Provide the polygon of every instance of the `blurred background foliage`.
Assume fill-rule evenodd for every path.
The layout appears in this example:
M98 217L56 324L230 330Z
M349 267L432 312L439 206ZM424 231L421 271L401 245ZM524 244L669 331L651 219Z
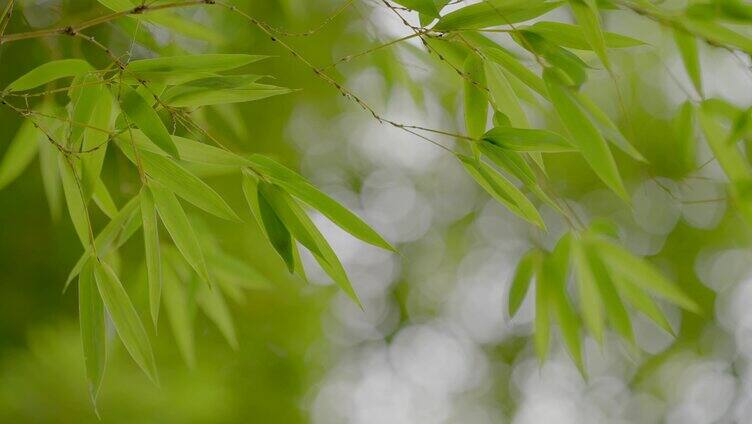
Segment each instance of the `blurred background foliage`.
M643 40L651 45L609 52L618 78L614 81L603 69L593 70L583 90L608 112L651 165L640 164L614 151L634 203L629 207L607 190L578 154L559 154L545 160L551 183L588 220L599 217L615 221L628 248L649 257L701 304L702 316L664 306L679 337L674 340L635 314L636 353L613 335L602 348L587 340L586 361L591 378L584 381L557 340L551 360L539 369L532 346L532 306L528 299L514 321L505 316L506 294L516 261L533 245L553 246L566 227L551 210L541 209L550 231L544 234L487 199L446 152L371 118L248 22L219 8L194 8L177 12L211 30L211 41L195 40L149 24L139 29L145 37L134 43L127 24L109 23L87 31L117 54L139 58L182 53L216 52L270 55L249 69L297 92L253 102L206 109L193 115L234 151L267 154L296 169L355 211L398 246L401 256L377 252L339 231L323 219L315 219L341 256L366 309L360 312L320 273L313 272L310 285L290 275L254 224L237 225L206 217L222 248L257 268L271 283L270 288L247 291L240 302L230 302L240 348L233 351L210 321L196 314L196 367L187 368L163 319L157 332L148 325L162 384L157 388L140 372L109 327L108 364L98 404L101 422L415 423L458 422L580 423L585 422L686 423L741 422L752 417L752 388L748 367L752 321L744 300L751 300L749 229L726 202L721 172L700 140L690 161L677 160L676 116L691 87L668 31L629 11L608 11L604 28ZM98 422L86 389L75 293L62 293L63 282L82 250L66 214L51 219L36 162L0 193L0 422ZM418 43L406 43L342 63L333 74L385 115L402 122L462 132L462 82L454 70L427 54ZM357 1L313 36L290 38L289 43L320 67L406 34L400 22L377 1ZM100 67L110 62L100 51L75 38L51 37L11 43L0 47L0 87L51 58L82 57ZM752 104L750 58L702 44L705 91L745 109ZM108 12L95 0L20 0L6 34L71 24ZM332 0L272 0L233 3L253 16L288 32L305 32L323 22L343 3ZM125 246L120 259L121 277L144 322L149 319L140 234ZM139 192L138 178L125 158L110 148L102 174L119 205ZM0 154L22 122L9 108L0 108ZM210 178L236 210L243 210L242 193L228 177ZM528 105L535 125L562 131L553 113L544 105ZM556 10L544 18L572 22L567 10ZM661 7L681 9L687 2L667 1ZM101 214L93 217L100 226L107 219Z

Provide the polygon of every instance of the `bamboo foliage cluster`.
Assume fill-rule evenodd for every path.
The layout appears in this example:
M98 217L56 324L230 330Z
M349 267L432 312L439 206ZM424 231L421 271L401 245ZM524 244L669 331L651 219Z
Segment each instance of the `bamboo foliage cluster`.
M284 33L245 13L237 6L209 0L136 4L128 0L98 0L110 13L77 25L25 33L3 34L16 6L10 1L0 20L0 45L30 38L69 36L98 47L110 60L110 66L98 69L79 57L45 62L8 84L0 93L0 103L24 119L0 163L0 189L13 182L38 154L44 186L53 216L60 215L57 199L62 196L84 251L68 277L66 287L77 278L82 341L92 400L96 400L105 365L105 323L108 315L132 358L154 382L159 378L148 334L116 272L117 252L138 230L143 232L151 320L156 327L163 305L182 355L190 366L195 360L189 306L195 302L235 348L238 344L225 296L234 298L244 289L269 285L250 263L223 252L198 215L185 211L183 201L208 214L241 225L242 217L201 176L203 171L235 175L247 201L249 211L290 272L305 277L298 246L306 248L321 267L356 304L359 300L338 257L305 210L310 206L354 236L381 249L396 249L361 219L292 170L264 155L231 152L193 121L189 113L206 106L259 100L293 91L263 82L263 76L243 72L265 56L245 54L182 55L123 61L85 31L104 22L116 22L126 28L143 21L196 39L213 40L212 30L181 18L171 10L183 7L219 7L243 17L319 77L379 120L428 140L435 134L454 137L460 144L450 151L485 192L513 213L543 231L547 227L538 209L544 204L565 217L572 227L551 252L534 248L519 262L509 293L509 314L514 315L529 291L536 301L535 346L541 361L547 354L552 323L557 323L572 358L584 372L581 342L583 327L600 343L607 323L628 342L635 342L626 305L639 311L670 333L674 331L654 298L662 299L691 312L702 313L695 301L647 260L627 252L607 224L582 225L548 180L545 164L563 152L580 154L596 176L627 205L631 199L612 152L614 147L645 167L650 164L595 101L579 90L595 67L580 56L591 51L601 68L613 76L619 71L609 58L609 50L645 46L641 40L603 30L602 15L614 10L630 10L670 29L699 100L688 100L676 121L682 132L681 160L691 161L696 120L715 157L728 177L730 194L740 214L752 224L752 173L748 145L752 131L751 110L741 110L723 100L704 97L697 42L747 54L752 53L752 39L730 26L752 22L752 7L738 0L716 0L693 4L683 11L668 11L647 0L485 0L442 13L449 0L404 0L381 3L411 30L410 38L419 38L440 67L448 66L458 74L464 97L464 135L384 119L367 103L284 41L285 36L307 35ZM121 206L116 205L101 177L106 150L116 150L131 162L141 181L140 193ZM534 127L523 105L542 100L553 107L564 132ZM489 36L493 32L503 33L535 59L534 68ZM565 7L574 15L574 24L541 20L531 25L526 22ZM91 224L90 211L96 205L110 220L98 230ZM413 26L402 16L412 10L418 13L421 26ZM138 41L148 46L154 42L141 35ZM329 21L353 2L348 0ZM363 52L368 54L391 43ZM569 290L570 273L575 283Z

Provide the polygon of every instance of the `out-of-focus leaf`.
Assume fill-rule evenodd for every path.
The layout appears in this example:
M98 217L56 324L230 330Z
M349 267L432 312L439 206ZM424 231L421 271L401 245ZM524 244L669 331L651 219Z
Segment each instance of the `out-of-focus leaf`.
M211 73L234 69L266 58L268 56L241 54L202 54L198 55L164 56L156 58L131 61L125 70L151 82L161 82L167 84L185 81L185 75L202 75L207 76Z
M698 112L699 123L704 133L708 144L713 152L716 159L730 180L734 181L748 179L752 174L752 168L744 158L736 145L726 143L727 135L724 129L717 121L713 113L711 105L707 102L703 102Z
M185 259L202 279L209 285L211 285L211 281L207 268L205 259L197 237L190 222L178 200L172 192L156 183L151 183L150 187L158 213L165 227L172 238L176 246Z
M625 189L614 159L605 141L598 130L577 103L568 88L561 84L556 76L547 68L544 72L544 77L550 98L558 115L571 136L571 141L579 150L598 177L618 195L628 202L629 197Z
M584 323L593 337L599 344L603 344L604 323L602 303L596 278L590 264L585 248L578 239L572 246L572 255L577 277L577 284L579 296L579 305L582 312L582 316Z
M485 93L481 90L485 89L485 77L483 69L483 63L480 57L475 54L470 54L466 59L464 65L464 75L463 79L464 95L464 112L467 135L475 139L479 138L485 132L487 119L488 102Z
M191 313L190 300L182 283L170 264L167 262L163 268L163 297L165 309L174 336L179 350L189 368L195 367L195 350L194 341L193 318Z
M594 239L591 244L611 273L618 273L620 277L640 288L665 299L691 312L699 313L700 309L697 303L672 282L665 277L652 265L643 259L636 257L621 247L603 239Z
M94 261L94 273L99 292L120 338L133 359L154 383L158 381L156 365L150 343L145 329L131 301L117 276L108 264Z
M62 59L48 62L38 66L20 77L6 87L6 91L13 92L29 90L43 85L58 79L81 75L93 70L89 63L80 59Z
M96 180L93 196L93 199L97 205L108 217L112 219L117 214L118 210L107 188L100 178Z
M534 205L511 183L495 170L484 163L463 155L456 155L466 170L487 193L504 205L511 211L522 218L542 228L545 228L543 221Z
M508 25L526 21L542 15L560 6L561 2L546 2L542 0L489 0L469 5L449 13L440 18L434 29L440 31L463 29L474 29L502 25Z
M122 91L120 99L120 106L123 111L134 124L155 144L175 158L179 160L179 153L166 128L156 112L146 100L140 94L130 87L126 85L122 85Z
M0 163L0 190L17 178L26 168L36 155L39 147L38 138L39 133L30 119L25 119L11 141Z
M696 38L690 34L680 29L673 29L675 43L681 56L685 69L698 93L702 96L703 94L702 79L699 54L698 45Z
M489 141L495 145L508 150L527 152L542 152L551 153L576 151L576 148L567 140L559 134L547 130L515 128L507 127L496 127L485 133L482 138Z
M675 119L674 130L677 143L676 149L677 155L677 159L681 165L683 170L688 171L694 169L695 165L696 148L695 143L695 109L690 101L683 103Z
M91 400L95 405L104 373L106 360L106 343L104 305L96 287L93 264L94 258L90 258L86 263L79 277L78 285L79 297L79 318L85 366Z
M547 279L543 274L543 260L536 271L536 281L534 331L533 335L534 339L535 350L540 364L544 362L549 349L550 339L551 313L552 313L550 288Z
M717 44L739 49L749 54L752 54L752 38L732 30L716 22L707 20L691 19L684 19L681 23L689 32L700 35L700 36Z
M621 296L635 308L671 335L675 334L668 320L657 304L652 300L650 296L633 284L623 280L618 275L614 275L613 279Z
M265 156L255 154L250 156L249 160L253 163L252 167L269 178L275 183L294 196L310 206L316 209L340 227L362 241L387 250L396 251L390 244L366 223L356 215L308 182L305 178L288 168Z
M216 325L231 347L237 350L239 346L232 317L220 290L215 289L211 290L204 285L197 285L196 301L207 316Z
M624 306L614 285L611 275L618 275L612 271L610 273L598 255L597 249L593 249L586 247L586 254L590 266L597 283L600 295L604 305L607 317L613 328L633 346L635 345L634 333L629 315Z
M58 162L57 155L59 154L58 150L45 139L40 138L38 142L39 148L40 168L44 190L51 215L53 221L57 221L61 214L61 184L60 175L58 171Z
M540 261L540 252L536 250L532 250L522 257L517 266L512 281L509 291L508 304L508 312L510 317L514 317L527 294L538 261Z
M643 155L627 140L619 129L602 109L586 95L581 92L573 93L577 101L601 132L605 138L615 146L634 159L641 162L647 162Z
M496 63L489 61L485 61L484 64L485 75L489 92L495 109L507 116L512 126L520 128L529 128L529 122L525 113L521 106L515 93L504 73L501 67Z
M156 208L152 194L148 185L144 185L141 190L140 197L140 203L145 246L144 252L147 271L147 280L149 291L149 296L150 312L155 328L157 327L162 287L162 263L160 254L159 229Z
M542 21L544 22L538 22L531 26L523 29L534 32L563 47L581 50L592 50L593 48L586 38L581 27L574 25L558 22ZM611 48L626 48L644 45L646 44L639 40L619 34L610 32L603 32L606 47Z
M241 221L238 216L216 191L200 179L186 170L170 158L149 152L141 150L139 155L146 174L182 198L205 211L221 218L233 221ZM127 139L130 136L126 133L116 139L118 147L135 163L132 146Z

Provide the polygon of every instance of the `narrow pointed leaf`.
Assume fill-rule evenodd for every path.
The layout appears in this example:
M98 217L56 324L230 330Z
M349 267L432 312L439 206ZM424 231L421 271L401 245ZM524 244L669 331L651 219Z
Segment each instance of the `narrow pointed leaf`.
M599 344L603 344L604 323L602 303L596 279L585 252L584 247L578 240L573 246L572 256L574 265L576 272L576 278L582 315L584 323L593 337Z
M145 329L132 303L117 276L109 265L95 260L94 269L98 290L113 322L119 336L132 358L153 382L157 382L157 371L152 349Z
M583 29L579 26L558 22L542 21L524 29L536 33L563 47L581 50L592 50L593 48L586 38ZM603 32L606 47L611 48L624 48L641 46L647 44L634 38L619 34L610 32Z
M163 297L165 309L169 322L179 350L182 356L189 368L195 367L195 348L193 324L189 297L184 286L171 266L165 265L163 269Z
M596 0L569 0L569 3L579 25L582 29L583 35L600 60L607 69L611 68L606 49L606 41L601 26L599 12L596 4Z
M106 360L106 340L104 306L98 291L94 274L93 257L86 262L79 278L78 286L79 296L79 318L85 366L91 400L95 406L104 373Z
M464 65L463 88L464 86L464 107L465 125L468 136L477 139L485 132L488 112L488 101L484 92L486 84L482 61L478 55L470 54L466 59Z
M2 189L17 178L26 168L36 155L39 147L39 137L40 133L35 127L33 123L30 119L25 119L10 142L0 163L0 189Z
M586 248L587 259L598 286L599 293L605 309L607 317L612 327L633 346L635 346L635 341L633 329L629 315L624 305L619 296L611 276L617 274L605 267L596 249L592 249Z
M494 108L507 116L512 126L520 128L529 128L529 122L525 113L520 103L501 66L496 63L489 61L484 61L484 70L488 88Z
M196 299L198 304L210 320L218 327L220 331L232 348L237 350L239 346L232 317L220 290L210 290L204 285L198 285Z
M653 300L650 296L636 286L615 275L613 279L621 296L635 308L656 324L661 328L671 335L675 335L674 331L665 315L658 305Z
M32 89L41 86L58 79L85 74L94 69L86 61L79 59L65 59L47 62L33 69L17 79L7 86L6 90L10 92L23 91Z
M75 173L75 171L61 154L58 158L58 165L69 215L80 241L85 248L89 245L89 226L86 207L82 198L82 192L79 186L80 183Z
M730 180L734 181L738 181L746 179L752 176L752 168L749 163L744 158L736 144L729 144L726 142L727 138L727 133L718 122L715 117L712 110L711 104L707 102L703 102L698 113L699 122L708 143L716 159Z
M137 127L155 144L175 158L179 160L179 153L167 129L156 112L151 106L138 92L127 85L122 85L122 92L119 100L121 109L132 123Z
M510 317L514 317L522 303L527 293L539 259L540 252L533 250L524 255L518 264L513 277L509 291L508 304L508 312Z
M697 38L680 29L673 29L675 43L679 51L686 71L699 95L703 95L702 79Z
M157 212L152 193L149 186L142 186L140 197L140 203L145 246L144 252L147 271L147 280L149 291L149 296L150 312L155 328L157 327L162 288L162 270L160 253L159 230L157 218Z
M449 13L439 19L434 29L440 31L445 31L459 29L474 29L502 25L508 25L526 21L544 14L560 6L561 2L546 2L542 0L489 0L483 2L472 4Z
M547 153L568 152L577 150L571 143L562 136L552 131L535 129L527 129L507 127L495 127L484 134L482 138L489 141L495 145L508 150L527 152L543 152Z

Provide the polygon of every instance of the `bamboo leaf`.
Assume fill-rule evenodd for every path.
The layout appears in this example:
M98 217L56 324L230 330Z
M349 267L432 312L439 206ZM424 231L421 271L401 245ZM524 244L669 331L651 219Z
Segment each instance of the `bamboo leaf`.
M292 195L317 210L341 228L362 241L387 250L396 251L387 241L359 217L311 184L303 177L275 161L265 156L255 154L248 157L253 164L252 168L263 174Z
M647 161L641 153L627 140L619 129L601 108L587 96L583 93L577 92L574 97L592 121L598 128L603 136L611 143L635 160L647 163Z
M495 199L507 207L510 211L541 228L545 228L543 221L534 205L511 183L495 170L484 163L463 155L456 155L467 171L485 191Z
M438 31L445 31L461 29L474 29L502 25L508 25L526 21L542 15L560 6L562 2L546 2L542 0L490 0L469 5L455 11L451 12L440 18L433 28Z
M716 159L730 180L735 181L744 180L752 176L752 169L749 164L744 158L736 145L726 143L727 135L724 130L715 118L711 103L704 101L701 106L698 115L700 125L705 135L706 140L712 151Z
M696 160L695 148L695 109L690 101L683 103L675 120L674 130L677 143L676 149L678 160L683 170L688 171L694 169Z
M551 310L550 289L546 278L543 274L543 260L536 271L536 295L535 299L534 338L535 351L539 360L539 364L543 364L548 353L550 342Z
M216 325L231 347L236 350L239 349L239 346L232 317L220 290L210 290L204 285L198 285L196 296L196 300L198 304L210 320Z
M70 163L60 154L58 157L58 165L69 215L80 241L85 248L89 245L89 225L86 206L83 201L82 196L82 192L79 186L80 183Z
M195 368L195 349L192 308L190 304L191 300L183 284L168 261L163 268L163 297L165 309L169 322L179 350L189 368Z
M635 345L634 333L629 315L617 292L611 276L614 272L609 272L599 256L599 250L586 247L585 253L589 264L598 286L600 297L603 302L607 317L613 328L633 346Z
M241 67L266 58L268 56L241 54L201 54L197 55L165 56L154 58L131 61L125 70L151 82L160 82L168 85L185 82L185 78L196 79L196 75L209 77L211 73L225 71Z
M626 281L618 276L614 276L613 279L621 296L635 308L655 323L661 328L671 335L675 335L674 331L665 315L656 303L652 300L650 296L633 284Z
M15 180L22 173L37 154L39 146L39 133L30 119L25 119L9 144L0 164L0 189L2 189Z
M593 48L586 38L583 29L579 26L558 22L541 21L523 29L540 35L562 47L583 50L592 50ZM639 40L623 35L610 32L603 32L604 40L607 48L625 48L641 46L647 44Z
M94 258L90 258L86 263L79 277L78 287L79 295L79 318L85 366L91 400L95 406L104 373L106 360L106 340L104 306L97 290L93 264Z
M545 98L548 97L544 81L537 75L525 66L511 54L498 47L489 48L481 48L484 56L498 64L529 87Z
M158 213L165 227L172 238L176 246L185 259L202 279L210 286L211 282L203 253L197 237L190 222L178 200L173 193L166 188L162 187L157 184L151 184L150 187Z
M150 311L155 329L157 327L162 288L162 269L160 253L159 230L157 218L157 212L153 197L149 186L145 185L141 188L140 203L145 247L144 252L147 271L147 279L149 291L149 295Z
M569 0L570 6L583 33L584 37L592 48L600 60L607 69L611 68L606 49L606 41L602 30L598 8L595 0Z
M495 109L507 116L512 126L520 128L529 128L529 123L527 117L519 102L519 101L502 68L497 64L490 61L484 61L484 70L489 92Z
M584 323L595 340L602 345L603 341L604 325L602 302L596 278L592 269L584 247L579 240L573 244L572 257L577 276L577 283L581 309Z
M672 282L665 277L652 265L643 259L637 258L624 249L610 242L600 239L593 239L592 246L611 273L617 273L627 281L639 288L648 291L673 303L691 312L699 313L700 309L697 303Z
M240 221L239 217L217 192L199 178L186 170L170 158L143 150L139 152L142 164L147 175L152 178L171 191L190 203L209 213L221 218L233 221ZM132 162L136 163L132 147L127 139L128 134L124 134L116 139L117 145Z
M60 174L58 170L58 150L45 139L43 141L40 137L38 144L41 176L45 194L51 215L53 221L57 221L61 214L61 183Z
M32 89L62 78L72 77L84 74L93 70L89 63L80 59L62 59L48 62L38 66L15 80L6 87L6 91L11 92L23 91Z
M122 85L122 92L119 100L121 109L134 124L155 144L175 158L179 160L179 153L166 128L156 112L151 106L137 91L126 85Z
M558 115L571 136L571 141L580 151L585 159L598 177L618 195L627 202L629 197L625 189L614 159L605 141L592 122L576 102L569 89L560 83L550 69L545 69L544 77L550 98Z
M109 133L97 129L109 130L111 121L112 99L109 92L101 87L97 87L101 89L94 93L96 97L94 101L88 122L92 128L85 128L83 131L83 140L81 146L82 150L88 153L81 154L82 180L84 190L88 198L96 191L107 148L107 142L109 138Z
M519 262L515 271L509 291L508 304L508 312L510 317L514 317L527 294L531 280L535 272L535 268L540 258L540 252L536 250L532 250L523 256Z
M94 261L94 273L99 292L120 338L133 359L155 384L158 380L156 366L150 343L145 329L119 279L110 266L105 263Z
M528 152L543 152L548 153L567 152L576 151L575 147L567 140L559 134L547 130L515 128L507 127L495 127L484 134L482 138L501 148L515 151Z
M699 95L703 96L702 78L701 71L698 44L695 37L680 29L673 29L674 40L682 59L686 71Z
M690 19L685 19L680 22L689 32L696 34L719 45L737 48L749 54L752 54L752 38L730 29L716 22L708 20Z
M200 107L210 105L226 104L252 101L289 93L294 90L271 85L254 83L239 87L233 88L219 88L192 85L189 83L186 85L181 85L170 88L163 95L162 100L167 104L174 107Z
M464 94L464 107L465 125L467 133L470 137L477 139L485 132L487 119L488 102L484 91L486 83L483 68L483 63L479 56L475 54L469 54L464 63L464 76L463 80Z

